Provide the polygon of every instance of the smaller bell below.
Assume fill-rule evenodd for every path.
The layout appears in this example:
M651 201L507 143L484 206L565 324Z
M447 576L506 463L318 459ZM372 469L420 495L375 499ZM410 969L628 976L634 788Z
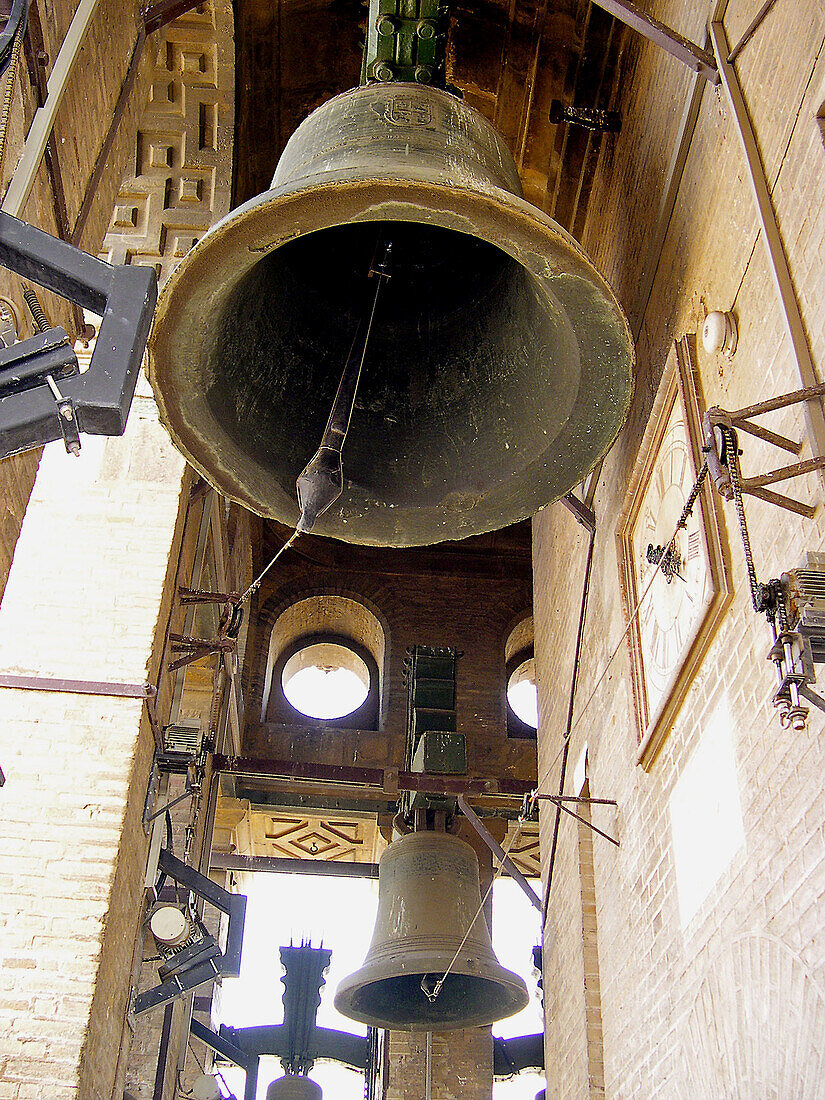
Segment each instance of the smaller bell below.
M271 1082L267 1089L266 1100L322 1100L322 1089L318 1084L305 1076L286 1075Z
M445 833L418 832L392 842L379 862L379 905L373 937L363 966L339 985L335 997L335 1008L346 1016L375 1027L411 1031L446 1031L488 1024L522 1010L530 1000L523 979L498 964L481 907L478 861L472 848L459 838Z

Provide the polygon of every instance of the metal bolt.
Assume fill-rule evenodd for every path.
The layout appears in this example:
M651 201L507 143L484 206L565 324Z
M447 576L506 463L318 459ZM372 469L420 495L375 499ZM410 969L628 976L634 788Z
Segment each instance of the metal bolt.
M386 37L391 37L395 35L396 31L396 23L389 15L380 15L376 21L376 28L379 36Z
M414 75L416 82L424 84L430 83L432 78L432 69L428 66L421 65L416 67Z
M421 20L416 24L416 33L419 38L423 40L430 40L435 37L436 30L435 26L431 21Z
M373 71L375 79L381 82L393 82L395 74L392 67L385 62L381 61L375 64Z

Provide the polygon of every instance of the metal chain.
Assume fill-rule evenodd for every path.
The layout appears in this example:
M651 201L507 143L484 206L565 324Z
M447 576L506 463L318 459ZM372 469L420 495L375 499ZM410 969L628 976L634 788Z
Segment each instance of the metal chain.
M743 545L753 607L755 611L760 612L764 610L763 603L760 593L760 588L755 569L741 490L737 437L732 428L728 427L721 427L726 443L726 459Z

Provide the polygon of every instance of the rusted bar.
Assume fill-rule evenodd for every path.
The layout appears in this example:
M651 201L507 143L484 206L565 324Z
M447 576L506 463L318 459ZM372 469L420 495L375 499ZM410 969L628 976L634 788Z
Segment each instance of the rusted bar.
M543 797L552 802L562 811L573 817L578 821L584 824L593 831L616 846L620 846L619 841L597 827L591 822L577 814L568 807L564 805L564 802L558 796L544 795Z
M779 303L796 360L798 376L803 387L817 391L804 405L807 432L813 453L818 456L825 454L825 412L820 398L822 393L780 232L756 136L736 71L728 60L729 50L725 29L721 22L713 21L710 25L710 36L720 75L737 124L736 128L747 167L759 222Z
M825 467L825 456L819 456L772 470L764 474L742 479L741 483L742 491L745 492L768 485L798 477Z
M617 806L616 800L604 799L599 799L577 796L569 796L551 795L540 793L535 793L530 797L534 800L548 800L556 802L572 802L582 804L593 804Z
M155 688L146 682L142 684L65 679L41 676L34 676L0 673L0 688L62 692L116 697L151 698L155 695Z
M708 409L707 414L714 423L733 424L744 419L750 419L756 416L783 408L818 397L825 396L825 383L818 383L735 410L730 411L715 407Z
M788 438L747 420L735 420L734 424L737 429L759 438L777 447L796 455L802 451L802 443Z
M733 64L736 58L758 28L761 23L772 7L776 0L765 0L763 5L748 27L743 34L739 41L733 48L728 55L727 60L729 64Z
M385 769L283 760L277 760L237 757L216 754L213 758L213 768L217 772L248 778L290 778L336 784L340 783L384 789ZM470 778L409 772L398 772L397 789L437 794L508 795L521 798L533 789L536 781L522 780L507 777L497 778Z
M571 492L560 498L560 502L572 513L579 523L592 533L595 529L596 521L594 510L582 501Z
M490 850L498 862L518 884L527 896L531 903L539 912L543 912L543 904L540 898L511 858L504 851L480 819L468 804L462 794L457 799L459 808L472 826Z
M816 508L798 501L783 494L776 493L764 488L752 488L742 491L750 495L809 519L815 515Z
M139 27L138 34L116 104L89 179L86 185L82 202L69 238L72 244L79 246L94 202L98 195L99 187L119 126L127 107L137 76L146 36L145 28Z
M718 84L720 79L713 55L657 20L629 0L593 0L598 6L676 58L695 72L713 84Z

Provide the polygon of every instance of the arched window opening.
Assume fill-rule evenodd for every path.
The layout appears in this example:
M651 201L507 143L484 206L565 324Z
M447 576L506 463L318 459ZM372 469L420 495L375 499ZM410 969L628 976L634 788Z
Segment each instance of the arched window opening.
M351 714L365 703L370 691L371 677L369 666L346 641L322 637L301 646L286 660L281 675L281 685L287 700L291 706L308 717L327 720L341 718Z
M341 596L324 594L301 599L283 611L274 623L271 637L262 717L265 722L296 724L330 723L348 728L377 729L380 721L381 675L385 657L385 638L383 628L375 615L357 601Z
M538 719L538 695L535 660L533 645L533 618L529 615L524 617L511 632L505 644L507 717L507 735L512 738L535 739L537 735Z

